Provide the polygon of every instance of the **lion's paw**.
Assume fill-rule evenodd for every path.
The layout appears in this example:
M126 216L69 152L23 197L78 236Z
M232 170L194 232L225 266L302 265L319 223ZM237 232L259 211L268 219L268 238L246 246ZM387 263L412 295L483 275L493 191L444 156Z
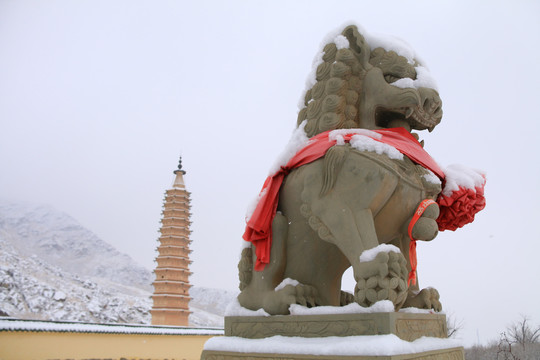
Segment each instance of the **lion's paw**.
M386 253L381 252L371 261L364 264L367 268L365 273L367 276L358 280L355 289L355 294L356 302L365 307L369 307L378 301L384 300L388 300L392 301L395 307L399 308L407 296L407 282L408 272L406 266L406 261L401 253L391 252Z
M403 305L403 307L413 307L423 309L432 309L437 312L439 312L442 310L442 306L439 300L439 294L437 290L433 288L426 288L418 292L409 292L408 296Z
M289 305L296 304L308 307L314 307L318 305L317 296L317 291L313 286L300 284L289 284L282 287L278 287L273 293L268 293L264 300L263 309L271 314L277 315L280 314L284 315L289 313Z

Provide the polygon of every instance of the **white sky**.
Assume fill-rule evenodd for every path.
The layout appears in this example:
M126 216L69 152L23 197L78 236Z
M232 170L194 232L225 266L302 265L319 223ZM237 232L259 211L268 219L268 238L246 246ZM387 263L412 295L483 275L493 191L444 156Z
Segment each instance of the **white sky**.
M105 240L153 270L164 190L171 186L180 153L183 157L187 185L192 194L193 285L230 289L237 288L237 263L246 207L258 193L271 165L286 143L296 122L298 100L320 43L326 34L351 19L369 31L394 35L408 41L428 65L439 86L444 112L443 122L426 138L426 148L442 166L457 163L484 169L489 176L486 190L487 206L474 223L454 233L443 233L431 243L418 243L420 285L437 287L446 310L465 323L462 333L468 344L497 339L500 332L522 314L531 316L535 325L540 323L538 300L540 292L539 178L538 151L540 120L537 109L540 79L540 2L531 1L394 1L272 1L266 2L230 1L0 1L0 198L50 204L68 213ZM353 290L352 275L348 275L344 287Z

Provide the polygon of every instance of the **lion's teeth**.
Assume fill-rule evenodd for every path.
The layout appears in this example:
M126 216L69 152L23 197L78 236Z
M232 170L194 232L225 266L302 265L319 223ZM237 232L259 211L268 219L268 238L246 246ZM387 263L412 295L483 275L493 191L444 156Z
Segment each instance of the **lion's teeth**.
M407 118L407 119L413 114L413 110L412 108L408 108L406 114L405 113L405 118Z

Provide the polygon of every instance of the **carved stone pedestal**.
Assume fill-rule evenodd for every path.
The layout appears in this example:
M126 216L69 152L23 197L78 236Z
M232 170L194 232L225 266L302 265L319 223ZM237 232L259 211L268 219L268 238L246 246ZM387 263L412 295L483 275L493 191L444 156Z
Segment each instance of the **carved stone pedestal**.
M426 359L464 360L463 348L447 339L446 315L436 314L393 313L284 316L256 317L225 317L225 337L210 339L200 359L207 360L254 359L374 359L387 360ZM405 345L423 336L433 338L440 338L440 348L427 348L423 344L410 343L409 350L399 353L385 345L385 341L390 341L391 345L404 341ZM329 353L328 348L339 342L340 344L339 355ZM377 355L373 355L373 348L376 342L381 344L377 350ZM269 353L268 348L282 350L273 350L280 353ZM394 334L402 340L392 337L388 338L389 334ZM350 344L351 350L341 351ZM381 337L371 337L374 335L381 335ZM378 341L385 337L383 342Z
M225 317L225 336L230 336L257 339L278 335L287 336L312 337L345 336L394 334L405 341L412 341L423 336L442 338L447 338L446 316L441 314L417 314L393 312L386 313L347 314L331 315L299 315L259 317Z

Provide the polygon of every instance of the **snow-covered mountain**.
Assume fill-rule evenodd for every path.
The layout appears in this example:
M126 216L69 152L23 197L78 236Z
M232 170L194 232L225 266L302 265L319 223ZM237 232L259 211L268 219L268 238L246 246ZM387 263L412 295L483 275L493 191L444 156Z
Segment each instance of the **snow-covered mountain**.
M151 320L150 314L153 276L151 272L136 263L128 256L119 252L69 216L50 207L9 202L0 200L0 315L29 319L77 321L103 323L130 323L149 324ZM236 296L235 292L194 287L189 291L192 297L190 323L197 326L223 326L223 317L226 305Z
M150 292L133 287L121 292L116 286L104 286L81 276L64 271L58 267L52 266L35 255L27 257L21 254L8 242L0 236L0 311L7 315L20 318L46 320L60 320L105 323L149 323L150 317L149 310L151 306Z
M40 259L56 266L65 271L85 277L94 277L108 279L132 286L136 286L151 291L151 285L153 278L151 272L139 265L127 255L120 252L99 238L93 233L79 224L76 220L66 214L46 205L37 205L0 201L0 237L6 240L14 246L20 254L27 257L35 255Z

